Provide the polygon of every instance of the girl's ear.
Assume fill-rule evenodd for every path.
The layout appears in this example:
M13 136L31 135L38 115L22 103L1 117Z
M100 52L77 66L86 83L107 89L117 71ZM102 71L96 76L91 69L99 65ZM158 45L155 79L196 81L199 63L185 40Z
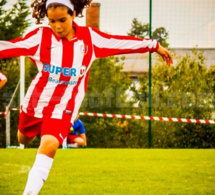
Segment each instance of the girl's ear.
M73 14L73 20L76 16L76 11L74 9Z

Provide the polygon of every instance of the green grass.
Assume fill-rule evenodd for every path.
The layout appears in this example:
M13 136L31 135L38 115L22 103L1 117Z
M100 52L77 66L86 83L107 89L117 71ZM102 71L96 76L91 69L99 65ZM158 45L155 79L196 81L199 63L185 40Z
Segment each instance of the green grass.
M211 149L200 149L196 150L190 149L123 149L76 149L64 150L60 149L57 153L53 166L46 183L41 191L40 195L104 195L108 194L119 195L151 195L149 194L158 195L162 194L177 195L202 195L215 194L215 150ZM27 149L23 150L15 149L0 149L0 195L20 195L24 189L28 172L34 161L36 153L36 149Z

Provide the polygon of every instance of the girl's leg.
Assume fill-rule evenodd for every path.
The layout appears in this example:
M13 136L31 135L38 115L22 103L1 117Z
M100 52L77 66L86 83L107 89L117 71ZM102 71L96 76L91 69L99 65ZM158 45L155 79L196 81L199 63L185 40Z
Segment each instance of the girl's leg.
M23 134L18 130L17 134L18 142L24 145L27 145L33 141L34 137L32 138L30 138L26 136Z
M33 194L38 194L43 185L47 178L52 165L55 154L59 146L59 142L57 138L51 135L45 135L43 136L42 136L40 145L38 151L37 156L36 154L36 159L32 168L29 173L27 182L23 195Z
M41 142L38 150L38 154L43 154L51 158L54 158L56 152L59 146L59 142L57 138L51 135L45 135L41 137Z

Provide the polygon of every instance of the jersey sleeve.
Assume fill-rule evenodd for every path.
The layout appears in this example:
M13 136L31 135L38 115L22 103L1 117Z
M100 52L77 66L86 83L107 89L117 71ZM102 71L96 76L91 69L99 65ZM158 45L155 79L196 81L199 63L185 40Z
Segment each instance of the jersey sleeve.
M90 28L92 42L95 55L96 58L100 58L109 56L114 55L122 54L135 53L139 53L152 52L150 53L157 51L157 50L159 46L158 42L156 40L148 39L142 39L129 36L125 36L111 35L104 33L94 28Z
M0 41L0 59L7 58L22 56L31 56L35 54L39 46L41 38L40 39L41 33L39 28L36 29L30 32L24 37L17 38L13 40L9 41Z

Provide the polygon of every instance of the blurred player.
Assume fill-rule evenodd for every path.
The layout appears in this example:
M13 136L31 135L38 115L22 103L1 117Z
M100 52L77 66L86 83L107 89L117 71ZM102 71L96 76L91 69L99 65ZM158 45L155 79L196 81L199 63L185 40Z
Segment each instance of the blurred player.
M79 113L75 120L73 124L70 129L70 132L68 136L64 141L63 144L63 148L71 148L80 147L78 146L86 147L87 145L87 141L85 129L83 122L79 119Z

